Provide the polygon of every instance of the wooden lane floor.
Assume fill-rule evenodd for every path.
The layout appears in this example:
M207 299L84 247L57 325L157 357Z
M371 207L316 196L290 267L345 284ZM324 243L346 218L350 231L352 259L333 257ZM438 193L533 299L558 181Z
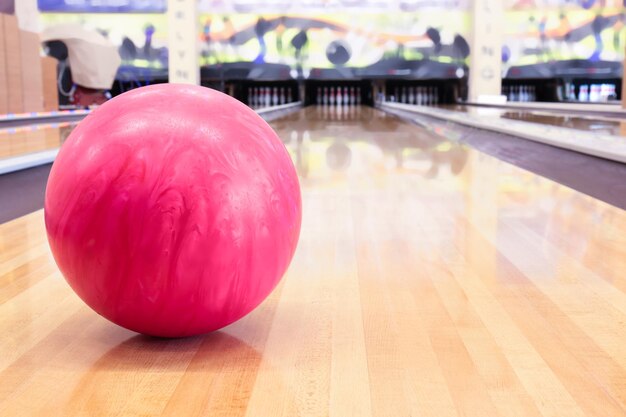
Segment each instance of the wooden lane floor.
M619 209L458 144L454 141L369 108L336 111L310 107L272 123L290 150L301 177L304 208L303 228L297 253L282 283L258 309L240 321L216 333L188 339L164 340L139 336L105 321L82 304L59 275L47 247L41 210L0 226L0 416L15 416L387 416L598 416L626 416L626 255L626 214Z

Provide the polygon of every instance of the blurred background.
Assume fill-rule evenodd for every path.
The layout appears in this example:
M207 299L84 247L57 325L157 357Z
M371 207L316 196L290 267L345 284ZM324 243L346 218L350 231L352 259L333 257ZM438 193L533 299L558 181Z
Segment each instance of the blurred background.
M323 101L323 81L336 80L355 82L347 86L361 87L362 99L371 103L382 92L385 100L402 101L402 87L423 88L412 92L416 103L418 95L436 103L453 103L468 100L469 76L473 51L474 5L471 0L403 0L381 1L325 0L281 1L201 0L196 2L197 11L186 18L189 26L195 28L195 47L200 83L226 92L249 104L269 88L270 102L280 102L283 90L284 100ZM0 0L0 10L9 21L14 15L21 30L37 34L39 40L21 35L21 47L16 43L15 24L3 23L4 46L1 52L6 66L38 67L22 73L23 105L0 104L0 113L16 113L56 109L51 88L42 93L54 77L58 80L58 104L63 108L83 107L99 103L126 90L147 84L167 82L170 50L167 0ZM498 38L502 94L510 101L608 101L621 99L622 62L624 57L624 5L622 0L499 0L498 29L489 36ZM0 80L0 90L8 91L19 87L4 75ZM34 54L52 57L37 63ZM42 97L34 99L27 97L40 91ZM43 84L32 77L43 78ZM38 84L29 90L28 84Z

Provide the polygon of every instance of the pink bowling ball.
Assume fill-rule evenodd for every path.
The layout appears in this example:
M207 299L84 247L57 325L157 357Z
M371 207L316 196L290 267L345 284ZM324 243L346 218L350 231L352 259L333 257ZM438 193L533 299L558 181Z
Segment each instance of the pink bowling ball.
M163 84L131 90L107 102L81 122L64 144L51 170L45 197L45 221L50 247L59 268L74 291L95 311L116 324L140 333L165 337L177 337L195 335L219 329L243 317L261 303L277 285L292 259L298 240L301 222L301 195L296 171L287 150L271 127L250 108L223 93L197 86Z

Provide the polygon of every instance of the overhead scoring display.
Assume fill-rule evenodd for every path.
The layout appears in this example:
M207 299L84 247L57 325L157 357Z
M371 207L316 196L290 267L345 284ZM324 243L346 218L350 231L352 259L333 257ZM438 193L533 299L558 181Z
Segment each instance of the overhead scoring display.
M218 0L198 0L198 9L203 12L232 13L253 13L261 9L266 13L282 13L286 11L297 12L302 12L357 9L365 11L414 11L427 8L468 9L469 0L392 0L388 1L374 0L280 0L234 0L230 1ZM165 12L167 7L167 0L38 0L38 8L44 12L104 13L126 12L135 13L155 13Z
M166 4L167 0L38 0L38 7L40 11L47 12L62 12L85 13L109 13L120 12L143 13L161 13L166 11Z

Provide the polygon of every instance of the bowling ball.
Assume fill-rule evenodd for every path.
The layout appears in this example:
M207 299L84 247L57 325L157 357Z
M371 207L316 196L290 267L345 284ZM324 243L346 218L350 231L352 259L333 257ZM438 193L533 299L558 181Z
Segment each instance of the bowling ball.
M349 47L347 43L341 40L335 40L328 45L326 49L326 56L329 61L330 62L335 65L343 65L349 61L351 57L351 52Z
M504 63L508 63L511 57L511 52L510 48L506 45L503 45L501 51L501 62Z
M301 197L296 171L285 147L270 126L248 107L227 95L203 87L169 84L162 84L132 90L108 101L83 120L64 143L51 170L45 196L45 224L53 256L70 286L96 312L113 322L130 330L154 336L177 337L206 333L226 326L250 312L268 296L286 270L295 251L301 224Z

